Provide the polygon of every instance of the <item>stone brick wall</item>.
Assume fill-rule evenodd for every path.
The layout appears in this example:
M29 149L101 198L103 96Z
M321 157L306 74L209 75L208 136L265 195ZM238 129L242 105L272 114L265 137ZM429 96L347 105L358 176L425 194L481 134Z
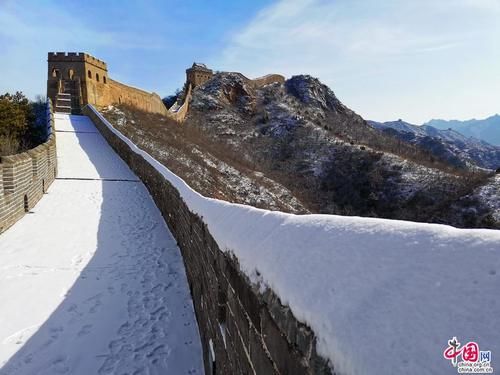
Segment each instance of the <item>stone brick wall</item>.
M155 93L151 93L129 86L123 84L119 82L109 79L109 92L107 92L100 102L95 104L102 106L106 106L110 104L127 104L148 112L166 115L168 111L159 95Z
M14 155L1 157L0 160L0 234L11 226L24 215L28 211L36 205L56 177L57 171L56 146L55 135L51 134L46 142L26 152ZM52 110L49 113L49 127L53 129L53 121Z
M205 371L207 375L214 374L288 374L331 374L330 365L316 353L316 339L314 333L305 325L297 321L288 307L282 305L279 299L271 290L261 293L240 270L237 260L226 253L221 251L201 218L191 212L176 189L149 163L141 156L131 150L129 146L106 126L103 119L87 105L83 110L93 121L99 130L113 148L145 184L173 234L177 240L182 253L192 294L203 347Z

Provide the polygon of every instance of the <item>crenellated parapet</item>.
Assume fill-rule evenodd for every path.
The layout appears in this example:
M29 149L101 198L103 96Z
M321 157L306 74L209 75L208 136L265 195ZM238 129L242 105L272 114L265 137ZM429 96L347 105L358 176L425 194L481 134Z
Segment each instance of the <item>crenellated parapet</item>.
M107 64L103 61L89 54L82 52L48 52L48 62L56 62L79 63L87 63L92 65L100 69L107 71Z

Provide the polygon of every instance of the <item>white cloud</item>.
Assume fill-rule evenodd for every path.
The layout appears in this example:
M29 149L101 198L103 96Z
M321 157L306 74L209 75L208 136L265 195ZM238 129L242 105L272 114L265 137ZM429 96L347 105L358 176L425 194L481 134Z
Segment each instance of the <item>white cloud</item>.
M497 19L500 14L500 0L426 0L404 1L388 0L384 1L368 0L282 0L261 11L254 19L232 38L220 57L215 57L211 63L224 70L238 70L250 76L258 76L271 72L280 72L286 75L305 73L317 76L337 91L345 102L365 116L380 119L404 117L414 121L423 121L429 117L442 116L467 117L458 92L450 93L448 100L457 100L454 113L444 111L440 113L436 102L430 103L426 90L450 90L450 85L444 78L452 80L462 79L472 85L471 78L463 74L467 69L463 64L468 63L469 69L479 69L481 54L496 56L500 55L498 47L491 47L493 42L497 46L500 35ZM492 100L484 100L480 106L469 105L468 109L487 114L486 106L491 104ZM497 112L499 108L489 108L490 112ZM392 94L381 90L393 90Z
M83 23L80 16L59 10L60 7L44 2L26 5L21 2L5 2L0 5L0 55L2 59L2 72L3 76L0 82L0 92L23 90L28 96L33 97L38 94L45 94L46 86L46 58L48 52L65 51L83 51L91 53L107 48L114 49L149 50L163 48L164 43L153 37L147 38L128 32L115 32L98 30L95 25L90 26Z

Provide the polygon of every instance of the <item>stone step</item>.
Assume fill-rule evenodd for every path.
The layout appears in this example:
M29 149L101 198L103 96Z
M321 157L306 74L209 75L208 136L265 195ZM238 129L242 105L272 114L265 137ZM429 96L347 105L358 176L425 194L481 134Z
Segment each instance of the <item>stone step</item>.
M72 108L69 106L56 106L55 108L55 112L60 113L72 113Z
M75 89L73 85L65 85L65 92L58 93L56 99L55 111L62 113L81 114L81 110L79 100L79 95L76 94Z

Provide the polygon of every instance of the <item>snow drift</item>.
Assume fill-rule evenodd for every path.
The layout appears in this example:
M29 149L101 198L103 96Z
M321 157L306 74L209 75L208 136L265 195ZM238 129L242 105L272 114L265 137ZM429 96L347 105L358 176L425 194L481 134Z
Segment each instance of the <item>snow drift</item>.
M396 373L457 373L448 361L442 357L449 338L456 336L460 342L476 341L482 350L500 353L500 303L498 297L500 290L500 231L475 229L458 229L449 226L382 219L328 215L296 215L263 210L204 197L189 187L186 183L112 127L94 108L90 107L106 126L135 152L143 157L177 189L190 209L201 217L222 250L233 252L239 261L243 272L263 288L270 287L293 312L296 318L310 325L318 338L318 352L331 360L337 374Z

